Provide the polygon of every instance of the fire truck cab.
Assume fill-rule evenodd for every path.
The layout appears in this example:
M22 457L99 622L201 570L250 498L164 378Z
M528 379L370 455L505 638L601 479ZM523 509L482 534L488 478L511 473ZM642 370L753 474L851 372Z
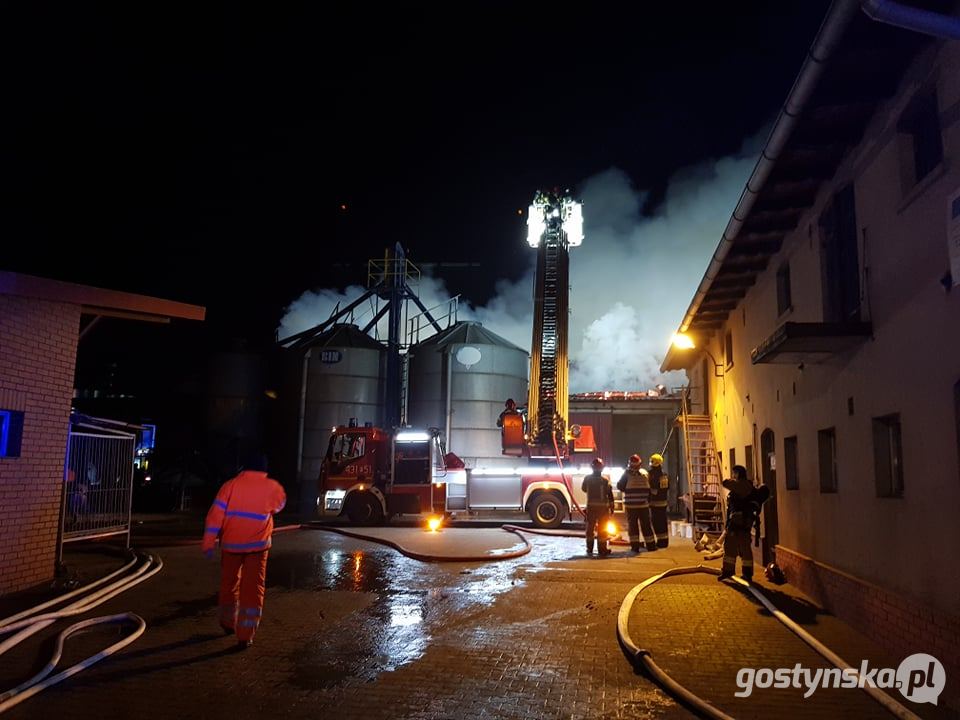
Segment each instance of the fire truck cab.
M318 513L322 518L346 515L353 524L378 524L397 514L416 514L426 512L444 512L446 501L445 467L437 432L402 427L392 431L370 426L360 427L352 420L348 426L339 426L333 429L320 473L318 491Z

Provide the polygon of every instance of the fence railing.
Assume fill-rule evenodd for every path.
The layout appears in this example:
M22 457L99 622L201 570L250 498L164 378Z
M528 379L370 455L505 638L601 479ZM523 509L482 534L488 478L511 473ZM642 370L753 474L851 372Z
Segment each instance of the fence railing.
M126 534L128 547L129 540L133 483L133 461L135 453L136 435L107 426L102 427L85 423L75 423L71 428L68 438L61 517L62 521L61 543Z

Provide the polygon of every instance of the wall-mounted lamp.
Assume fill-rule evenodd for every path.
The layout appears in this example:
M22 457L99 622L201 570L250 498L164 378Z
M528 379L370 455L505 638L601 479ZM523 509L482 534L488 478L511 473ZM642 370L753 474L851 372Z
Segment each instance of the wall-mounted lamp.
M682 350L689 350L696 349L696 345L691 336L685 333L676 333L673 337L672 343L675 348ZM706 347L701 348L714 364L715 377L724 377L724 366L716 361L714 357Z

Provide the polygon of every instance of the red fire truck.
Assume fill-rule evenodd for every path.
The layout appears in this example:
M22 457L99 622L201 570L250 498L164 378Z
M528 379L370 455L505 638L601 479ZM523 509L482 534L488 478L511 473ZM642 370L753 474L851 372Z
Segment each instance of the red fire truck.
M584 500L580 485L585 470L572 465L587 462L594 452L592 427L568 426L568 358L569 248L579 246L583 240L582 207L567 192L538 192L528 214L528 244L538 251L534 301L534 318L528 400L524 415L514 407L501 416L503 455L525 459L530 465L525 467L448 473L436 432L401 429L392 434L377 428L335 428L320 475L320 513L345 514L355 523L375 523L392 514L447 510L448 481L458 493L457 485L464 484L461 504L449 503L449 509L524 509L536 525L554 528Z
M433 512L443 513L446 505L445 466L437 432L403 428L390 432L372 426L360 427L352 420L349 426L334 427L319 478L318 511L321 516L338 516L345 513L353 524L376 524L394 515Z

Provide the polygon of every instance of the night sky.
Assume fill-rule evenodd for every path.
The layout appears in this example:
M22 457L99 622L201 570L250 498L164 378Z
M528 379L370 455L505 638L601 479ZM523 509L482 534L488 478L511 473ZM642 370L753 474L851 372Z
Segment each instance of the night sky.
M285 306L307 289L364 283L366 260L399 240L417 262L479 263L478 267L440 271L448 287L481 304L491 296L497 278L515 279L530 266L521 210L539 187L571 186L613 166L625 171L637 188L648 189L646 213L656 211L671 173L707 158L730 154L772 120L792 83L829 4L823 0L790 2L592 4L564 11L543 4L491 3L420 9L405 5L377 11L369 5L289 7L281 3L217 10L198 3L183 11L137 3L108 11L75 4L54 9L32 2L6 6L0 14L0 49L4 70L0 144L0 218L3 236L2 268L206 305L209 319L201 328L158 331L153 327L97 329L81 348L81 357L118 351L118 338L129 338L136 351L181 354L195 347L228 347L238 337L253 347L268 347Z

